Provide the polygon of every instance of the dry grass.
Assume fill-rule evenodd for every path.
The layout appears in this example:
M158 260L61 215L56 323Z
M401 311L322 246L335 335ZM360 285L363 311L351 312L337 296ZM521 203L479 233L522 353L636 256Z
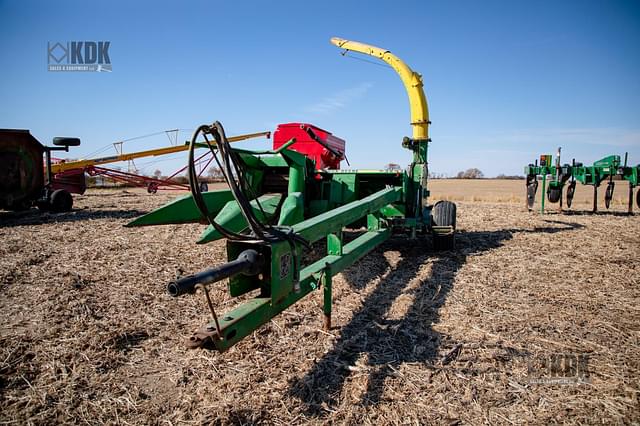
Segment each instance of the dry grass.
M630 423L639 421L640 318L640 219L619 215L541 215L524 212L521 204L460 202L458 248L456 252L432 253L429 241L410 244L401 239L392 240L335 278L334 329L328 334L321 330L321 292L313 294L224 354L183 349L182 339L209 318L201 297L169 298L163 288L179 267L190 272L224 261L224 243L195 246L201 225L130 229L122 227L129 219L170 199L169 193L151 196L131 191L92 191L76 200L77 210L69 214L0 214L0 313L0 422L27 424L76 423L146 424L151 423L350 423L355 424L462 423ZM551 353L588 353L591 384L576 385L529 384L526 361ZM221 312L233 304L221 287L213 292Z

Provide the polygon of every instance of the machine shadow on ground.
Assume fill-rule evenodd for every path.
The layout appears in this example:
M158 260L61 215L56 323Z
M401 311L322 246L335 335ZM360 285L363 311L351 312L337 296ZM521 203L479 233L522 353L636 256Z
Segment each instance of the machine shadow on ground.
M103 209L91 209L73 210L69 212L59 213L42 212L36 208L24 211L17 212L7 211L0 211L0 228L6 227L27 226L40 225L50 223L62 223L101 219L129 219L148 213L144 210L134 209L119 210Z
M433 330L432 325L439 321L439 312L454 284L456 274L466 262L467 256L477 255L499 247L518 233L558 233L583 228L580 224L557 221L547 221L560 226L529 229L510 229L482 232L457 232L455 251L433 252L430 242L422 241L407 246L406 240L391 240L370 255L373 261L369 263L377 266L369 268L354 267L343 273L348 281L368 281L378 276L383 276L377 286L367 297L349 323L342 327L340 336L332 349L325 354L302 379L297 379L290 382L289 394L301 400L305 405L307 415L322 417L328 414L326 408L335 405L343 387L357 361L367 364L368 377L366 389L360 398L360 405L378 405L383 395L385 378L395 376L400 365L407 362L432 365L438 362L439 349L455 348L455 342ZM419 274L420 267L428 262L431 264L431 274L412 290L413 300L401 319L385 319L397 298L405 293L410 284ZM389 250L399 251L401 259L394 267L390 266L383 253Z
M562 215L571 216L612 216L619 217L632 216L638 213L631 213L631 214L626 211L619 211L599 210L595 212L591 210L563 210Z

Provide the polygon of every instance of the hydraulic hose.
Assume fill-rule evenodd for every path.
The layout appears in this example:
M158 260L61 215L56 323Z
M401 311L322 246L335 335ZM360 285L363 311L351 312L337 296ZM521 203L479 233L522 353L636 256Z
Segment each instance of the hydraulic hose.
M225 237L232 240L254 240L272 243L285 241L289 243L294 260L294 275L296 272L297 258L296 242L308 248L310 247L309 242L296 233L289 227L278 227L264 224L258 220L254 212L249 199L244 192L250 189L245 178L241 160L236 152L232 150L221 123L216 121L211 126L203 125L197 128L193 135L189 151L189 162L188 166L190 187L196 206L213 227ZM197 138L201 133L216 162L219 166L236 202L250 229L250 233L240 234L226 229L217 223L208 210L198 184L198 178L195 167L194 152ZM220 155L219 160L215 149L206 135L208 134L214 137L217 150ZM216 276L221 271L209 271ZM193 282L194 289L197 282Z

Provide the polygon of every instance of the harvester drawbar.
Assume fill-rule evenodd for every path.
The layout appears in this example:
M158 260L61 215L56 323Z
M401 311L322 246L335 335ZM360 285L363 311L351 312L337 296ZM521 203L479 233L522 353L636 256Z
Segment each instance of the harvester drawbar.
M560 160L561 148L558 148L554 165L551 155L541 155L540 160L525 167L527 200L527 207L530 211L533 207L538 186L538 176L542 177L541 208L541 213L544 213L545 197L546 191L547 200L552 203L558 203L558 209L562 211L564 185L567 185L566 196L567 207L571 207L577 182L593 187L593 206L592 211L596 212L598 208L597 201L599 186L606 181L607 185L604 199L607 210L612 200L616 181L624 180L628 181L628 213L633 214L633 196L634 188L640 184L640 165L628 166L628 152L625 155L623 164L619 155L610 155L595 162L590 166L586 166L573 160L571 164L562 165ZM640 209L640 189L636 194L636 204ZM548 183L546 177L550 178Z
M436 249L453 249L456 220L456 205L445 200L429 206L427 184L427 160L429 116L421 76L389 51L364 44L333 38L331 42L342 49L368 54L387 62L400 76L409 95L413 136L404 138L401 146L413 152L413 160L407 171L340 170L340 163L345 157L345 142L327 131L306 123L280 124L274 135L272 151L253 151L231 148L220 123L200 126L194 134L190 146L195 147L199 141L209 147L221 169L229 188L201 193L193 164L193 148L190 152L189 170L191 193L134 220L128 226L137 226L197 222L209 223L197 242L205 243L226 237L228 263L172 281L167 288L170 295L177 296L203 291L213 319L196 331L186 343L190 348L200 347L224 351L311 292L322 290L324 297L324 327L331 327L332 293L332 277L354 263L395 234L413 238L430 234ZM252 292L255 296L229 312L217 316L207 286L226 278L230 295L236 297ZM315 260L305 261L312 244L326 240L326 254ZM355 239L345 239L342 231L349 228L362 230Z

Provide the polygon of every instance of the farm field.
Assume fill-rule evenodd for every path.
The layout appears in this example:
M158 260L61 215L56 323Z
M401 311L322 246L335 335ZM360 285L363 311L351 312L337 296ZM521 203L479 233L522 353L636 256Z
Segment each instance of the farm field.
M545 216L524 209L524 181L470 180L431 180L432 199L449 199L458 202L457 250L434 253L429 240L392 239L334 279L334 328L328 332L322 331L322 292L308 296L226 353L186 350L182 341L211 316L201 295L171 299L164 288L180 269L189 274L225 261L225 243L194 244L204 225L173 225L144 228L124 228L126 222L168 201L180 193L162 192L152 196L138 189L91 190L76 199L71 213L0 212L0 424L106 423L113 424L251 424L317 424L518 423L631 423L640 421L640 215L625 216L627 185L619 183L611 210L589 215L591 192L578 184L573 214L557 214L553 205ZM558 384L541 363L555 356L579 360L583 383ZM221 282L210 292L219 313L234 305Z
M502 202L517 203L525 206L525 180L511 180L489 179L470 180L450 179L433 179L428 182L433 200L440 200L484 202ZM572 206L572 210L583 211L591 211L593 195L593 187L577 184ZM609 211L627 212L628 194L628 182L616 181L613 199ZM606 211L604 197L606 182L598 188L598 210ZM543 182L539 179L539 185L536 197L536 208L539 209ZM546 203L546 208L551 211L558 209L556 204ZM639 210L635 203L634 198L634 210ZM566 189L562 194L566 194Z

